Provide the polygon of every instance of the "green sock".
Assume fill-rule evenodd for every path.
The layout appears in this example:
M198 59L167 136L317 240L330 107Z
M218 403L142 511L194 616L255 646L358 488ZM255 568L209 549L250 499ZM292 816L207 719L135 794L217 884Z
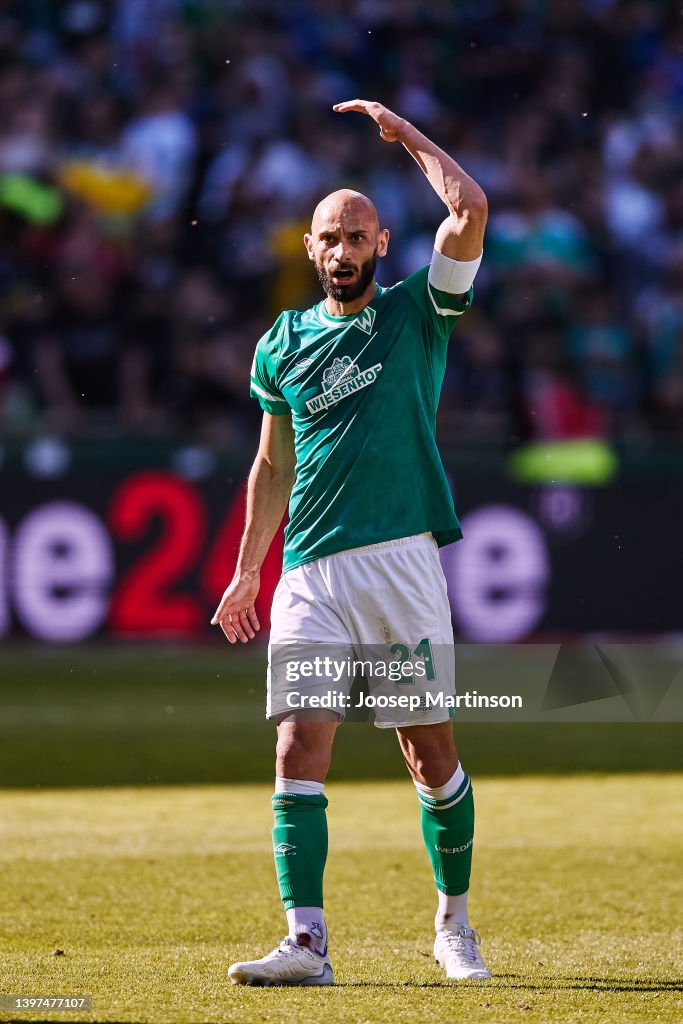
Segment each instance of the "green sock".
M273 843L276 870L280 894L285 910L300 906L323 907L323 877L328 845L327 823L325 810L328 804L327 798L322 794L302 795L283 792L272 795L272 804L274 812Z
M471 868L474 827L474 806L472 790L469 778L466 773L463 780L455 793L444 799L435 799L418 790L421 807L422 832L432 866L437 889L449 895L458 895L468 891Z

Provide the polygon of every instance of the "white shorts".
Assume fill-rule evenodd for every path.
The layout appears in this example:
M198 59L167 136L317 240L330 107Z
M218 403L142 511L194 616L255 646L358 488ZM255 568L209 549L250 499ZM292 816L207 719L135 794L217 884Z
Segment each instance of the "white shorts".
M361 700L366 712L350 716L363 719L374 715L375 725L384 728L440 723L453 715L446 697L455 695L455 665L450 606L435 539L426 533L345 551L304 564L283 574L273 597L268 664L267 718L271 718L309 708L327 708L342 717ZM360 693L352 692L354 678L364 677Z

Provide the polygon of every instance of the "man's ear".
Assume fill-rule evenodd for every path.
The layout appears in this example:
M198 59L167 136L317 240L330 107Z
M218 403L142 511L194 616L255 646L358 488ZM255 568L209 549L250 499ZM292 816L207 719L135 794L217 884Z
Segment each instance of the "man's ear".
M304 236L304 243L307 250L309 260L314 261L313 244L313 238L311 234L306 233Z
M383 229L378 233L377 250L378 257L384 257L387 253L390 234L388 229Z

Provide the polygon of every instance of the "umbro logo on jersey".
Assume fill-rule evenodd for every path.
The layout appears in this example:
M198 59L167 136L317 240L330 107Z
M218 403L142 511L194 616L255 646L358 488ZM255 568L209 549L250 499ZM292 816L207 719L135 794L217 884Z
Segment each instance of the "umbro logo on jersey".
M357 317L355 321L355 326L359 327L364 333L371 334L376 314L375 309L368 306L366 306Z
M324 410L337 403L351 394L374 383L382 369L382 364L378 363L362 372L349 355L341 358L336 357L330 366L326 368L322 376L323 392L313 398L307 400L306 405L310 413L316 413Z
M274 853L284 856L295 854L296 848L293 844L289 844L284 841L274 848Z

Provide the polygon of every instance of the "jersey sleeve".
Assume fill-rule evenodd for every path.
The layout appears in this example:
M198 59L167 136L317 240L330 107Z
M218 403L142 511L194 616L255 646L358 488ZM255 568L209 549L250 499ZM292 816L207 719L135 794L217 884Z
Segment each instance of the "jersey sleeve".
M463 301L453 295L436 289L429 281L429 265L415 272L402 282L400 286L407 290L434 331L443 338L449 338L458 320L471 306L474 292L471 286Z
M263 335L257 344L251 369L250 380L250 395L257 399L262 409L266 412L273 415L282 415L290 412L290 408L286 400L278 389L276 381L276 372L278 353L280 349L283 333L286 328L286 315L284 312L269 331Z

